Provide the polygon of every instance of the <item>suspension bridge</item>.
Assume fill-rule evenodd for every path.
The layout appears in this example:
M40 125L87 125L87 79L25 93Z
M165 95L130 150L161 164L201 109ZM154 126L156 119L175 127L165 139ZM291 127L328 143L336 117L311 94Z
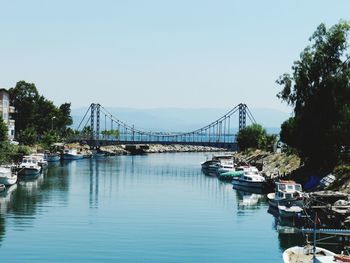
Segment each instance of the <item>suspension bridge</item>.
M207 125L198 129L188 132L163 132L147 131L126 123L115 116L104 107L97 103L92 103L87 110L78 127L79 135L73 140L86 143L91 147L124 144L179 144L217 147L229 149L236 149L237 147L235 140L235 131L237 131L237 126L234 125L235 117L238 118L238 130L245 128L248 120L252 123L256 122L251 112L246 104L241 103L237 105L221 117Z

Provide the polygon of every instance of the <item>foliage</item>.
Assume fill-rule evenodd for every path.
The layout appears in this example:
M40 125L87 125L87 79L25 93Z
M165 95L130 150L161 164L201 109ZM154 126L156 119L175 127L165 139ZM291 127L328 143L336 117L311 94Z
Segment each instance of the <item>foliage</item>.
M243 151L249 148L261 149L262 148L266 147L267 144L266 131L261 125L257 124L253 124L245 128L240 130L237 135L236 139L239 149Z
M17 139L22 143L27 143L31 144L36 142L37 138L46 138L47 133L51 130L57 132L59 136L63 137L67 131L67 126L72 125L72 119L70 115L70 103L65 103L58 107L56 107L52 101L46 99L44 96L40 95L34 83L28 83L24 81L19 81L14 88L9 89L11 103L16 109L16 113L14 117L16 123Z
M4 121L3 120L2 116L0 116L0 142L5 141L8 139L8 128Z
M61 140L61 139L57 131L51 130L49 131L45 131L41 140L41 141L45 148L49 148L52 144L56 142L60 142Z
M23 155L27 155L31 152L30 151L29 147L21 145L14 145L7 141L2 141L4 142L0 142L0 164L8 164L14 162L18 162L21 158Z
M293 75L285 74L280 77L277 81L283 88L277 96L283 101L294 107L294 116L283 123L281 129L281 140L291 146L297 149L303 161L310 166L319 167L333 167L339 160L339 155L341 147L350 145L350 100L350 68L347 39L350 28L350 23L342 21L329 29L323 24L319 25L317 29L310 39L311 46L306 47L300 56L300 60L296 61L292 67Z
M26 145L34 145L38 140L38 136L36 131L33 127L29 127L24 130L20 131L18 135L18 138L20 142Z
M112 137L117 138L119 137L119 130L103 130L105 131L101 131L101 134L105 137L110 137L108 138Z

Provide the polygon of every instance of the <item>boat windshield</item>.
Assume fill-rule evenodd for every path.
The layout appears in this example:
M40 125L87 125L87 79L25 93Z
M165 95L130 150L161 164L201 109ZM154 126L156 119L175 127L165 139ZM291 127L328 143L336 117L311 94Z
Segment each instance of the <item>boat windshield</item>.
M286 185L284 184L279 184L278 187L279 190L284 191L285 191L286 187Z
M297 184L296 186L295 184L295 190L298 191L302 191L301 185Z

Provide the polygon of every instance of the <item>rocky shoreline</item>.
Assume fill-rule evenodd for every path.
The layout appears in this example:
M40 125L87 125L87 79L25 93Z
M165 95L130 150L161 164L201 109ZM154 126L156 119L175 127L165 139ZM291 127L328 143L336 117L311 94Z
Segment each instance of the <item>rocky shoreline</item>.
M212 147L204 146L184 145L178 144L172 145L150 144L152 145L147 145L147 147L141 147L142 151L137 153L166 153L187 152L222 152L227 151L227 149L221 148ZM128 148L124 145L116 145L112 146L104 146L100 148L103 151L109 152L117 154L128 154L133 153L132 151L128 150Z

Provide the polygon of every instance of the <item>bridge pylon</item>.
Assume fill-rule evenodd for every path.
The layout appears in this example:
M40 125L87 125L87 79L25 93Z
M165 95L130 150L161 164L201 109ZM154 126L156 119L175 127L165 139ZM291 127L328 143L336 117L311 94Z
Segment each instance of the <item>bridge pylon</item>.
M244 129L246 126L246 121L247 109L247 105L242 103L240 103L239 106L239 130Z

